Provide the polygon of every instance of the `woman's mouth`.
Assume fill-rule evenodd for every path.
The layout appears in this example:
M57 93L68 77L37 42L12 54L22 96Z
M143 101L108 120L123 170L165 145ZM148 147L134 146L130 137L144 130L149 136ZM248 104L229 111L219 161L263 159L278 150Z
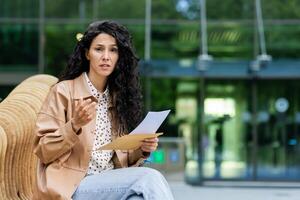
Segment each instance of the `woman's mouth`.
M102 64L98 66L101 66L99 67L105 68L109 68L111 66L108 64Z

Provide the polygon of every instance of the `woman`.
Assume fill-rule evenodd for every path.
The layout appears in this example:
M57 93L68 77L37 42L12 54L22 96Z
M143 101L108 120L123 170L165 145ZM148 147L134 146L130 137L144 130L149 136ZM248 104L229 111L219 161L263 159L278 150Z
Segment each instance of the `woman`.
M38 176L38 190L35 195L34 199L51 199L55 200L66 199L104 199L108 200L129 199L173 199L171 192L165 179L158 171L149 168L139 167L152 151L156 150L158 139L154 138L143 141L140 149L125 151L100 151L96 149L133 129L141 119L141 94L137 72L138 59L134 52L130 35L127 29L115 22L108 21L92 23L77 44L66 69L57 84L53 86L39 113L36 125L35 154L39 157Z

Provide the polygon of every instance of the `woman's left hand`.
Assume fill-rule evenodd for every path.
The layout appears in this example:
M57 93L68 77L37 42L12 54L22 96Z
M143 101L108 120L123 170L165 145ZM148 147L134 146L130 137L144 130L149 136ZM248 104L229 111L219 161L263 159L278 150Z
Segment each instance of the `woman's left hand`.
M156 137L154 138L144 139L142 142L141 149L142 151L147 152L152 152L156 150L157 148L159 139Z

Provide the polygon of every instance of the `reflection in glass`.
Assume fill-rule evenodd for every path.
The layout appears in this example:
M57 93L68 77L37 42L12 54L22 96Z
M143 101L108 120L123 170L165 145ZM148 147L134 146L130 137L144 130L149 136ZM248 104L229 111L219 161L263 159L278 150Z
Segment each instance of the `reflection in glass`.
M31 69L35 67L37 70L38 56L38 26L29 24L2 24L0 27L0 39L1 43L0 54L0 62L1 68L5 68L7 70L25 70Z
M243 95L246 91L246 82L238 81L238 84L233 84L227 81L221 82L208 81L206 87L206 97L204 102L205 122L205 133L202 134L203 148L204 152L203 173L204 178L223 179L233 179L248 178L249 176L248 172L251 165L249 157L250 155L251 149L247 148L248 141L246 128L249 121L249 115L247 119L248 112L247 112L249 101L248 103L247 95Z
M299 114L299 92L300 85L295 81L274 81L259 81L258 104L258 150L257 157L258 161L257 170L259 179L272 179L276 178L287 179L298 179L300 176L300 172L299 168L300 164L299 153L300 150L299 145L299 121L297 117Z

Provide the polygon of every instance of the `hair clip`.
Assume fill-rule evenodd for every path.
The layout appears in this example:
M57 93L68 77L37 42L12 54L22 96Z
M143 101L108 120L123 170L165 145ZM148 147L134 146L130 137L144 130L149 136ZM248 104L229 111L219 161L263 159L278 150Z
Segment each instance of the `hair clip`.
M83 39L83 34L81 33L77 33L76 36L77 41L81 41L82 37Z

